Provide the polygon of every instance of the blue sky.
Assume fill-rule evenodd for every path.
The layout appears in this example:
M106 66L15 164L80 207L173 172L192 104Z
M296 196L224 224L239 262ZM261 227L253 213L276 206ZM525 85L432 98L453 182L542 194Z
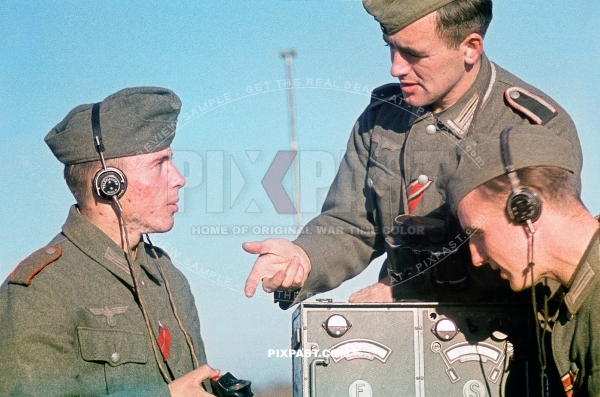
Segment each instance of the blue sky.
M190 282L199 310L210 364L253 381L259 388L276 381L291 381L291 362L284 358L267 358L267 350L289 348L292 311L280 311L264 292L249 301L243 294L243 284L255 258L241 251L241 242L272 237L292 238L294 216L278 214L260 182L278 151L289 149L288 121L284 63L278 51L294 48L297 52L294 67L303 223L316 215L332 180L354 122L368 102L370 89L394 80L389 74L389 57L376 22L363 9L360 0L285 0L196 2L192 1L4 1L0 3L0 134L1 230L5 236L0 243L0 278L5 278L21 259L50 240L59 231L73 200L62 178L62 167L43 142L43 136L77 104L97 102L121 88L142 85L165 86L175 91L184 102L178 132L173 145L176 162L188 178L173 231L153 237L153 242L169 251ZM493 21L485 41L486 54L496 63L549 94L570 113L577 126L584 151L583 199L592 213L600 213L600 197L596 179L600 163L597 113L600 106L600 79L597 68L600 63L600 7L595 0L523 0L495 1ZM374 281L378 266L371 266L367 272L327 296L344 301L351 292ZM291 178L287 174L284 185L291 193Z

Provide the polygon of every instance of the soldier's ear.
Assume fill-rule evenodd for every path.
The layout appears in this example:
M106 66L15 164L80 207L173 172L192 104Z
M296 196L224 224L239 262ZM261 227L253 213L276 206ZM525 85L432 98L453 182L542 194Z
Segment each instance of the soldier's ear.
M480 34L476 33L470 33L463 41L460 46L460 48L463 54L465 64L472 66L476 64L480 58L483 52L483 38Z

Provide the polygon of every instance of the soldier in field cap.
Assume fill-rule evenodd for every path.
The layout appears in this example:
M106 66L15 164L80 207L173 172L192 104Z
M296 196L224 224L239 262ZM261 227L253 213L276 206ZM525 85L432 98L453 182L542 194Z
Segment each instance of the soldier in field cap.
M541 125L571 143L569 155L574 161L574 177L578 185L582 161L580 144L574 124L566 111L550 97L492 62L484 53L484 37L492 19L492 0L363 0L364 9L377 20L390 53L391 75L399 81L374 89L370 103L358 119L351 133L345 155L319 215L308 223L295 241L276 239L245 243L243 247L247 252L259 255L247 279L246 296L253 296L259 283L266 292L273 292L284 309L317 293L330 290L363 271L376 258L388 254L378 282L352 295L351 302L388 302L405 300L444 302L491 302L528 299L512 291L507 282L489 268L471 266L466 247L424 271L417 268L418 258L400 260L392 243L399 215L427 217L445 224L448 240L459 225L446 203L445 188L456 146L467 137L476 133L497 136L504 126Z
M356 123L349 140L347 150L320 214L306 225L303 233L293 242L282 239L272 239L244 244L244 249L259 256L247 280L246 295L252 296L260 282L267 291L285 290L294 292L282 306L289 306L317 293L332 289L359 273L375 258L387 252L386 238L394 229L393 219L401 214L431 217L446 222L449 230L458 225L446 204L445 188L455 147L471 134L498 135L503 126L542 125L572 144L569 154L575 163L575 179L579 182L582 159L579 141L574 124L566 111L544 93L519 79L488 59L483 50L484 37L492 18L492 0L363 0L364 8L378 21L391 56L391 74L399 81L374 89L370 103ZM439 266L406 282L394 283L387 273L400 274L415 267L413 263L392 263L386 260L386 268L379 283L353 295L350 300L384 302L407 299L429 301L490 301L513 297L509 287L496 274L461 263L445 267ZM331 234L319 234L317 230L336 230ZM489 280L498 280L491 289Z
M452 2L454 0L434 0L414 1L406 0L402 1L396 0L363 0L363 4L366 10L380 23L382 31L386 35L391 36L418 20Z
M578 166L570 155L572 143L541 126L520 126L505 128L499 137L478 136L466 143L484 162L478 164L469 153L463 150L457 151L458 167L450 178L446 189L448 202L463 228L471 230L469 244L472 261L475 266L496 269L502 278L507 280L513 290L518 291L531 287L546 278L560 285L544 291L545 304L540 305L544 321L551 329L551 343L553 356L566 396L600 396L600 380L596 374L600 364L600 351L597 339L600 334L600 246L599 223L586 208L580 198L575 175ZM542 343L543 333L538 338L538 343Z
M75 395L180 396L208 396L211 388L207 379L219 374L207 365L197 311L187 280L173 265L167 253L151 244L147 234L166 232L172 228L178 200L178 191L186 181L173 164L171 147L182 102L171 90L154 87L137 87L122 90L97 103L77 106L45 136L45 140L53 154L65 165L64 176L76 202L71 208L61 232L45 247L39 249L23 260L9 276L0 289L0 395L54 396Z

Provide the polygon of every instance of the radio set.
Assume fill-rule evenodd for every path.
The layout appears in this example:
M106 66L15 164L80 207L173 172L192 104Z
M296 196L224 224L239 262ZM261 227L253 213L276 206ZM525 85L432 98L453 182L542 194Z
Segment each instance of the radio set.
M302 303L293 314L292 327L292 349L303 352L293 357L293 397L374 397L407 396L424 397L455 396L473 397L520 396L530 395L529 373L535 374L535 346L531 323L531 304L462 304L418 303L368 304L335 303Z

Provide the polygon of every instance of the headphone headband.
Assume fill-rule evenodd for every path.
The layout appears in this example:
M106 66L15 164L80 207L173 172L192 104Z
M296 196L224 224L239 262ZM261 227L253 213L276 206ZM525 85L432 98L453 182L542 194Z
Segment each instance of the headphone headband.
M103 154L105 150L102 140L99 111L100 109L100 103L96 103L92 105L91 115L91 119L94 144L99 154L102 165L102 169L95 174L93 181L93 185L97 195L106 200L111 200L121 198L126 191L127 183L125 175L121 170L115 167L107 167L105 161Z
M505 128L501 132L500 137L501 151L501 155L504 167L508 177L511 184L511 189L514 194L520 189L520 181L518 177L511 158L509 142L508 140L509 134L514 127L510 126Z
M91 115L92 129L95 147L102 158L102 162L104 166L104 160L102 154L105 150L102 140L99 115L100 103L94 103L92 107Z

